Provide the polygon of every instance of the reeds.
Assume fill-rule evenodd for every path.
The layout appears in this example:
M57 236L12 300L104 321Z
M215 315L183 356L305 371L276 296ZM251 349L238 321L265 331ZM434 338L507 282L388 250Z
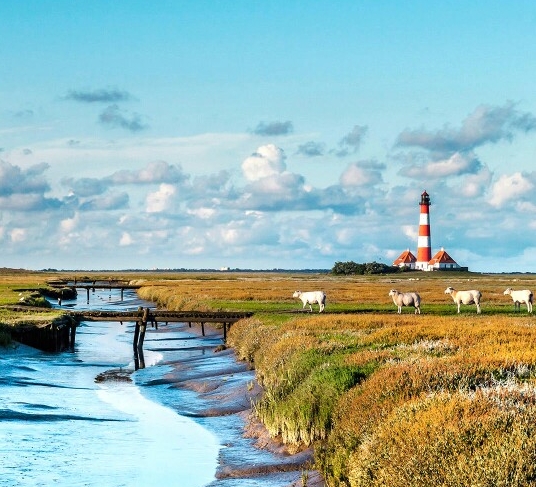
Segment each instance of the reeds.
M240 357L253 363L265 393L255 410L270 432L296 449L315 443L317 464L331 485L373 486L388 485L531 485L517 464L534 460L536 445L528 418L536 412L533 384L536 373L536 322L529 316L411 316L361 314L357 315L312 315L293 317L277 324L254 318L233 326L229 338ZM439 467L437 456L445 458ZM478 417L478 427L470 428ZM508 428L515 430L515 435L509 435ZM484 483L487 477L496 483Z
M506 286L534 288L533 276L493 276L450 273L408 273L401 276L339 277L315 275L239 274L160 276L146 280L148 285L140 290L140 295L168 309L245 309L258 311L255 316L232 325L227 340L239 358L251 363L265 392L254 408L270 433L296 450L314 444L316 465L330 486L487 486L522 487L536 485L536 429L533 419L536 412L536 318L524 312L514 313L511 298L502 294ZM328 294L326 314L305 314L278 313L302 308L291 296L295 289L307 290L322 289ZM444 289L450 285L458 289L477 288L483 292L482 315L476 315L473 307L464 307L460 316ZM421 293L423 315L414 316L411 310L399 315L387 294L391 288Z

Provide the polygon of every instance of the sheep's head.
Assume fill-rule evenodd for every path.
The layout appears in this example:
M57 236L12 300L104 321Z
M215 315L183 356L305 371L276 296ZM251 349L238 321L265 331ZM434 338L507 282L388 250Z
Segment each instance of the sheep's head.
M300 296L301 292L301 291L298 290L294 292L293 295L294 298L298 298Z
M451 287L449 287L443 292L446 294L453 294L451 293L455 290Z
M400 293L397 290L393 289L392 288L389 292L389 296L394 296Z
M512 291L512 289L511 288L507 288L504 292L503 294L506 295L510 295Z

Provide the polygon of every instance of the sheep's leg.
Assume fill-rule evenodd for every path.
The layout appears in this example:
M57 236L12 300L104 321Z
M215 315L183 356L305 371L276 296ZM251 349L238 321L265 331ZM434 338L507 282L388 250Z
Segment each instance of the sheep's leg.
M479 303L476 303L477 311L478 314L482 313L481 312L481 308Z
M460 307L461 305L459 301L457 304L457 312L459 315L460 311Z

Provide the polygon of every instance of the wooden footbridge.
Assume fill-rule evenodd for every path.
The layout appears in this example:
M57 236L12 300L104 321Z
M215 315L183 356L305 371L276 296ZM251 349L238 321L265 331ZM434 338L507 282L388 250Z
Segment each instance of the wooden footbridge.
M158 329L158 323L163 323L176 322L187 323L191 327L193 323L199 323L201 327L202 336L205 336L205 323L218 323L223 325L223 341L226 342L228 328L238 320L252 316L253 312L212 312L186 311L178 312L174 311L156 310L141 307L136 311L126 311L122 312L106 311L73 311L69 313L76 322L85 321L118 321L122 324L124 322L136 322L133 340L133 345L135 364L136 369L145 367L143 348L144 338L149 324L156 329ZM74 335L70 335L73 346L74 346ZM70 333L74 334L74 328Z
M226 312L176 311L158 310L140 307L135 311L70 311L67 313L78 321L104 321L135 322L139 333L145 333L147 325L151 325L157 329L159 323L179 322L186 323L191 327L193 323L201 325L202 336L205 336L205 330L204 325L207 323L218 323L223 325L223 338L226 342L227 334L230 325L242 319L253 316L253 312ZM135 340L134 346L139 346L139 340Z
M76 329L81 321L113 321L122 323L127 322L136 323L133 341L134 353L142 355L142 350L145 334L149 325L157 329L159 324L164 323L176 322L187 323L191 328L193 324L200 324L202 336L205 336L205 324L217 323L223 325L223 342L227 340L227 333L231 325L242 319L253 316L253 312L229 312L175 311L159 310L139 307L136 311L129 311L65 310L61 319L52 321L49 325L33 327L27 326L20 330L15 330L14 333L18 341L49 351L57 352L69 348L74 348L75 342ZM38 308L29 306L15 305L3 306L13 311L29 313L36 313L57 312L57 309Z
M95 291L95 289L120 290L121 296L121 301L124 299L124 290L135 290L141 288L141 285L131 284L127 282L114 280L103 280L81 281L74 280L72 281L59 280L57 281L49 281L48 285L57 289L71 289L75 291L81 289L86 291L87 301L89 304L90 295L90 291Z

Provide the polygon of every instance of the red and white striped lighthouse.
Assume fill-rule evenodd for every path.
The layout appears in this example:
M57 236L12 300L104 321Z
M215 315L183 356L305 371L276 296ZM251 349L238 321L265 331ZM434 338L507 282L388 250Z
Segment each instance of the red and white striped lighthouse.
M430 220L429 214L430 200L429 194L425 191L421 194L420 208L419 231L418 238L417 259L415 265L416 269L428 270L428 266L432 256L431 251L431 243Z

